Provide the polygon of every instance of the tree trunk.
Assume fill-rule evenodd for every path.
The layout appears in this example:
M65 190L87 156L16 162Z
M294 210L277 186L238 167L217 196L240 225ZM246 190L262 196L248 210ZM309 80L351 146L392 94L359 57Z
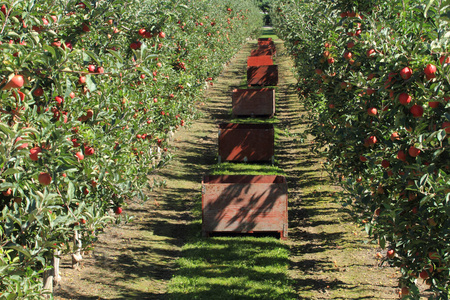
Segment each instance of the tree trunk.
M61 279L60 273L59 271L60 259L61 251L59 250L55 250L55 253L53 258L54 276L53 281L53 285L56 286L60 283Z
M61 277L59 274L59 264L60 260L59 256L60 254L60 250L55 250L54 255L52 259L52 269L51 269L44 271L43 276L44 292L47 292L51 294L46 295L46 298L49 298L53 291L54 286L58 285L61 279Z
M74 242L74 252L72 255L72 268L76 268L79 267L79 264L82 259L81 250L82 246L82 242L79 236L79 234L77 230L75 230L74 233L73 244Z

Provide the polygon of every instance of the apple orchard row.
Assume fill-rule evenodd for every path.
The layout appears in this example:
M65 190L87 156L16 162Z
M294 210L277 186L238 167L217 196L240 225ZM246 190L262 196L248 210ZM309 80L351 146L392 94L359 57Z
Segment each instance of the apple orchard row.
M447 13L449 8L440 1L338 1L317 1L300 2L294 1L277 1L272 8L271 15L277 34L287 42L287 46L295 61L300 99L310 112L311 126L308 133L314 134L316 149L327 157L329 170L339 180L345 191L341 198L342 203L351 208L352 214L365 228L371 238L388 251L382 262L400 268L399 287L402 298L417 299L422 292L416 283L422 281L437 299L448 299L450 276L450 246L449 242L450 214L450 149L449 145L450 123L450 39Z
M200 101L205 87L211 85L227 61L232 57L248 35L262 26L259 9L250 1L151 0L141 1L58 1L0 3L0 60L0 192L0 297L40 297L52 274L56 283L60 276L51 272L56 257L71 252L76 263L80 258L80 250L89 248L97 239L98 233L109 223L119 221L126 202L132 199L146 200L146 192L162 183L150 181L149 176L170 160L171 137L175 131L197 118L196 103Z

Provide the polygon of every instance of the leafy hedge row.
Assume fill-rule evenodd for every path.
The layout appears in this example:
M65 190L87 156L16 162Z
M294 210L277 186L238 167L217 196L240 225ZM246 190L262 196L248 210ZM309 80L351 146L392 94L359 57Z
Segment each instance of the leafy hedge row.
M309 110L312 123L310 131L315 137L317 151L324 151L328 159L329 171L337 177L345 189L344 204L349 206L374 240L388 249L386 260L401 269L399 281L403 297L417 299L420 293L416 283L423 280L437 299L448 299L450 274L450 147L449 143L450 125L450 57L449 8L440 1L390 1L376 0L354 1L316 1L307 2L291 1L278 1L273 4L271 17L277 33L284 40L295 61L300 97Z
M262 27L262 16L252 1L154 0L114 0L110 1L46 0L0 2L0 147L0 299L42 297L42 272L51 268L53 255L77 251L69 243L75 234L80 236L76 248L81 240L83 249L95 241L99 231L109 223L120 218L124 203L132 198L146 199L145 191L155 187L147 177L170 159L170 138L174 131L196 118L195 104L201 97L205 86L210 84L249 35Z

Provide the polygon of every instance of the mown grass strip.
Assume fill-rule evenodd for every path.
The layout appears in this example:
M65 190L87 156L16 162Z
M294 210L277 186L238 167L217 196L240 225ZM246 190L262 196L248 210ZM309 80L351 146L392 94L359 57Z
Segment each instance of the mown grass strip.
M178 260L180 271L173 280L169 288L170 299L293 299L295 295L287 276L287 271L289 260L289 249L279 241L273 238L235 237L216 237L205 239L198 238L183 246L183 258Z
M204 238L200 236L201 228L201 195L199 191L199 198L192 210L193 221L189 225L189 229L187 233L189 240L182 248L182 256L177 262L179 270L170 283L167 292L169 299L296 299L292 281L288 276L289 260L289 247L278 239L271 237L235 236L228 236ZM230 163L222 163L211 166L211 174L220 175L231 174L284 175L283 171L276 164ZM232 119L231 122L248 123L279 123L278 118L266 119Z

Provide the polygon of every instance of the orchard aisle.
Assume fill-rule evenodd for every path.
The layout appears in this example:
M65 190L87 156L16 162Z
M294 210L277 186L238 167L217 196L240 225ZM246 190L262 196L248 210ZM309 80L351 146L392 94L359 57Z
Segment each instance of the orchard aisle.
M174 137L175 159L159 173L165 179L168 186L151 194L148 203L131 203L125 212L136 217L135 221L119 228L110 228L102 235L96 249L86 257L80 270L72 270L68 259L63 261L63 283L56 291L56 299L166 299L167 285L176 270L175 262L181 251L181 247L190 235L199 236L198 216L191 213L191 208L201 200L201 176L210 170L217 158L217 124L230 119L231 103L231 90L242 85L246 72L246 60L251 50L256 48L256 41L249 41L240 51L206 94L207 100L198 104L203 116L187 129L179 131ZM311 150L311 140L301 141L300 135L308 125L305 113L300 105L295 92L295 79L290 71L291 62L284 52L282 40L275 40L278 55L277 59L280 75L277 99L278 139L276 143L276 153L280 168L286 172L289 189L289 238L286 242L291 250L291 266L289 273L298 294L298 299L353 299L360 298L391 299L396 298L394 283L396 275L393 269L377 267L376 254L378 250L360 243L366 236L350 222L346 214L338 211L339 206L333 203L330 196L335 190L331 187L326 174L321 171L320 161Z
M290 273L298 294L298 299L397 299L399 290L394 286L397 275L394 269L387 267L378 267L377 253L382 250L374 246L364 245L366 234L351 221L347 213L342 210L341 206L333 202L332 197L337 190L327 173L322 171L323 161L312 150L313 137L309 136L305 139L301 138L308 125L307 113L299 102L296 89L296 80L291 72L292 62L285 52L284 43L280 40L275 40L279 54L278 59L280 77L277 104L277 117L281 120L280 127L286 134L280 135L277 153L280 166L286 173L289 189L289 244L291 251L291 264Z

